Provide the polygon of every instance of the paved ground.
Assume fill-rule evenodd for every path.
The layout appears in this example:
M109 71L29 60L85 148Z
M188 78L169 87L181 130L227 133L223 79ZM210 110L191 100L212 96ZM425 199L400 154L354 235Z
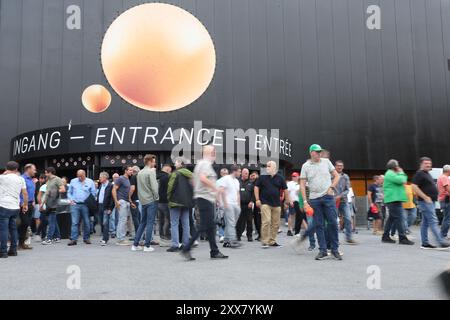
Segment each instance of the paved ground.
M18 257L0 260L0 299L33 299L38 298L61 299L276 299L442 299L437 283L433 279L435 275L450 265L450 251L424 251L419 248L418 229L414 229L416 246L382 244L379 238L361 229L357 237L360 244L356 246L342 245L341 249L344 253L343 261L326 260L317 262L313 258L317 251L298 253L289 246L290 239L283 234L279 239L284 248L260 249L259 242L247 243L241 249L222 249L230 258L226 261L210 261L207 243L202 242L194 252L197 262L184 262L177 253L167 253L165 248L157 248L153 253L131 252L129 247L120 247L113 244L103 248L97 245L99 238L94 238L94 244L89 246L81 244L75 247L67 247L65 242L50 246L44 246L35 243L32 251L20 252ZM65 284L69 276L66 272L69 265L78 265L81 271L81 289L69 290ZM381 290L369 290L366 283L369 276L366 269L372 265L379 266L381 274Z

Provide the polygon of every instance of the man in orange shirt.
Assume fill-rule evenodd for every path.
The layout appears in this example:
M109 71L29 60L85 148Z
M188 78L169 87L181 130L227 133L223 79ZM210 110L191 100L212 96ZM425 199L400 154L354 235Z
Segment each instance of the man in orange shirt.
M444 216L442 223L441 230L441 234L443 238L450 239L447 235L449 230L450 224L450 199L449 201L450 193L450 182L449 178L450 174L450 165L445 165L443 168L443 174L439 178L437 182L438 192L438 200L440 204L441 209L443 210Z

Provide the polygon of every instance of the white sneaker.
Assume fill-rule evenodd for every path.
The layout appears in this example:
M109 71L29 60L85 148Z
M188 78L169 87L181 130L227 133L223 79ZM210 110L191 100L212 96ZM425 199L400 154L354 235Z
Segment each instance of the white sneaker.
M42 236L36 235L33 237L33 241L36 242L42 242L43 241L41 237Z
M103 240L101 240L100 243L101 246L106 246L107 244L107 242Z
M222 243L224 242L224 236L222 236L219 238L219 242Z
M42 245L50 245L54 243L50 240L44 240L42 243Z
M285 226L288 227L288 222L285 222Z
M193 246L198 246L199 244L198 240L195 240L193 244Z
M134 244L131 248L131 251L141 251L144 249L140 246L134 246Z
M153 252L154 250L154 248L150 246L148 247L144 247L143 251L146 252Z

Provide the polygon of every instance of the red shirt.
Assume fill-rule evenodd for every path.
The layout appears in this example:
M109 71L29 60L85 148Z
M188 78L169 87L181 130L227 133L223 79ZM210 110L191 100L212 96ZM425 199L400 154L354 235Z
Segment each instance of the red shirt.
M440 176L437 181L438 192L438 200L440 201L444 201L446 196L450 195L446 189L446 188L450 183L449 177L446 175L444 174Z

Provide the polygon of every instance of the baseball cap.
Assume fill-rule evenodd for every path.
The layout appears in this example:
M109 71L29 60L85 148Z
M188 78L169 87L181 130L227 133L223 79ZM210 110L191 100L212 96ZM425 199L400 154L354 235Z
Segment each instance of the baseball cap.
M318 152L322 151L322 149L320 145L316 144L312 144L309 149L309 152L315 151Z
M299 173L297 172L293 172L291 176L294 177L299 177Z

